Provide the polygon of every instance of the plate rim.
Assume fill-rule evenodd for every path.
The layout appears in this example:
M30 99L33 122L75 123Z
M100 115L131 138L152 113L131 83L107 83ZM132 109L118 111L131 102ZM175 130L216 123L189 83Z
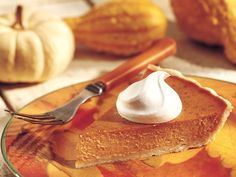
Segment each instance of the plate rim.
M2 155L5 165L7 165L8 169L17 177L23 177L14 166L10 161L7 156L7 152L5 140L6 131L9 126L11 123L13 119L13 117L11 114L10 118L4 127L3 132L2 130L1 141L1 149ZM91 80L80 82L63 87L59 89L54 90L49 92L48 93L38 97L28 103L19 109L18 111L20 111L37 100L38 100L46 96L54 93L61 90L71 87L73 87L80 84L87 83L91 82L96 80L97 79L92 79L94 80ZM190 78L194 77L193 79L197 78L204 79L213 80L226 83L235 85L236 87L236 83L229 81L222 80L209 77L200 76L188 74L187 73L186 77L190 77Z

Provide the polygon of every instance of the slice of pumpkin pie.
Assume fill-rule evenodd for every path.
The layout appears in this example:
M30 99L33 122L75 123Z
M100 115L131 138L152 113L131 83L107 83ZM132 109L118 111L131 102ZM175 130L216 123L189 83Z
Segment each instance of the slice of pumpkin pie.
M71 161L76 161L76 167L78 168L96 165L103 163L122 161L133 159L143 159L150 156L181 151L202 146L213 140L215 135L223 126L232 109L230 102L220 96L212 89L203 87L197 82L184 76L178 71L168 69L164 69L150 65L146 73L147 77L143 80L133 84L127 88L117 97L117 101L111 109L103 115L100 119L96 120L83 130L74 128L59 132L55 132L52 137L52 148L55 154L63 159Z

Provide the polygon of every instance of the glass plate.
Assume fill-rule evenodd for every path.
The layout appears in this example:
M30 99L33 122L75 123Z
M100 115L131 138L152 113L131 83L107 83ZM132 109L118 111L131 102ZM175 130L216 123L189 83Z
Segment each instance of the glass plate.
M71 123L64 125L51 126L47 125L35 125L15 119L11 119L5 128L3 134L1 141L1 147L3 152L3 156L7 164L11 170L16 176L33 177L66 177L70 176L75 177L134 177L138 176L147 177L161 176L170 177L177 177L175 176L187 177L192 176L197 177L201 177L205 176L210 177L217 177L236 176L236 111L234 110L222 130L218 133L216 138L213 142L202 148L194 149L183 152L152 157L145 160L135 160L110 164L99 165L99 166L80 169L74 169L74 160L66 161L56 157L51 152L50 140L49 138L51 133L57 131L64 131L76 127L82 129L91 123L95 119L96 119L109 109L115 101L117 94L130 83L123 83L115 89L102 97L92 99L81 107L77 113L78 118L75 118ZM51 93L36 100L24 107L20 112L35 113L40 113L51 110L61 105L72 98L77 95L86 83L73 85ZM221 95L230 100L232 104L236 106L236 85L231 83L204 78L194 77L197 80L204 86L210 87L214 89ZM63 148L63 141L60 146Z

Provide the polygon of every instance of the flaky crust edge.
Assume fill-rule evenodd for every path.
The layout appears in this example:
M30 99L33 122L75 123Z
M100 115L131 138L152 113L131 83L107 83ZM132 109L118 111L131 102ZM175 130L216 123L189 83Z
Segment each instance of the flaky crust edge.
M224 125L224 124L229 116L233 109L233 107L229 100L228 100L217 94L217 92L211 88L207 87L203 87L200 83L195 80L188 77L186 77L180 72L173 69L166 68L162 68L158 66L153 65L149 64L151 65L148 65L147 70L158 71L164 71L170 74L170 75L178 77L186 80L191 82L195 84L199 87L203 89L208 91L211 95L220 99L226 104L226 108L224 112L221 117L221 120L218 127L217 128L215 132L213 132L211 137L207 143L206 141L206 144L213 140L214 140L216 134Z

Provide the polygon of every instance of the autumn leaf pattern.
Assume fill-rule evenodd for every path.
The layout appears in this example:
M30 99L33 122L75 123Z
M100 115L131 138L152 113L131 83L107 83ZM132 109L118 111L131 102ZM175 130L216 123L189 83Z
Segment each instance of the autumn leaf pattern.
M122 162L110 164L105 164L94 167L79 169L70 168L53 161L44 161L39 159L32 161L31 166L24 166L19 170L24 177L31 177L35 174L40 177L46 176L51 177L126 177L157 177L155 176L165 177L236 177L236 113L235 109L228 119L224 127L218 132L214 141L204 147L190 150L182 152L153 157L143 160L138 160ZM216 91L227 98L236 106L236 100L235 93L236 87L235 85L218 82L209 82L213 80L207 80L199 79L207 86L217 88ZM15 160L19 163L22 159L17 160L17 159L16 154L17 149L10 149L9 151L12 155L13 160ZM58 93L46 98L46 100L54 100L51 98L57 98ZM27 109L38 109L37 102ZM6 141L7 146L13 143L10 136ZM111 95L106 100L114 101ZM69 90L61 90L65 93L73 92ZM96 110L91 110L91 114L96 112ZM109 108L107 107L102 112L102 113ZM229 90L226 93L223 89ZM119 91L122 87L120 85ZM42 103L46 107L48 106Z

